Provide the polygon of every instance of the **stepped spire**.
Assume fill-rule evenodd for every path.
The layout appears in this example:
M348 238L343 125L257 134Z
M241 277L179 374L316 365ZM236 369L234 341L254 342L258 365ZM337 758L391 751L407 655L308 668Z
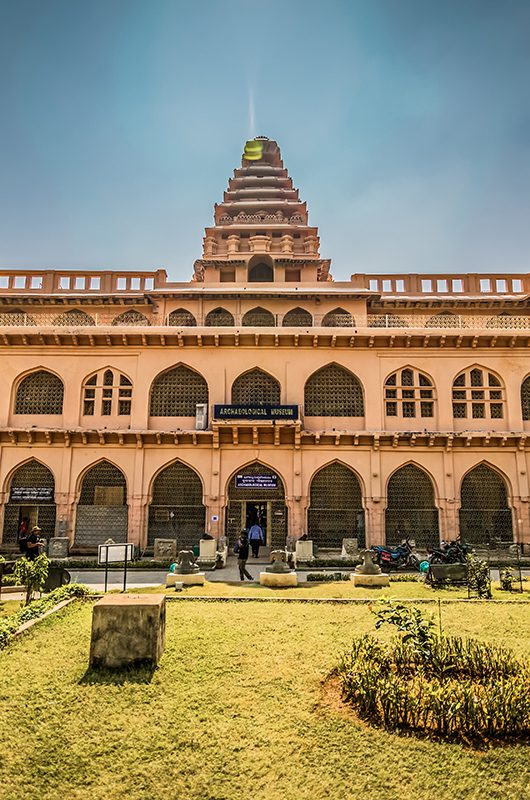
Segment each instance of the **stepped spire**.
M318 228L309 226L306 203L302 202L283 163L278 143L265 137L258 137L245 143L241 167L235 170L221 203L214 206L214 226L206 228L203 246L203 258L195 264L195 280L212 282L289 282L330 280L329 271L330 261L320 259Z

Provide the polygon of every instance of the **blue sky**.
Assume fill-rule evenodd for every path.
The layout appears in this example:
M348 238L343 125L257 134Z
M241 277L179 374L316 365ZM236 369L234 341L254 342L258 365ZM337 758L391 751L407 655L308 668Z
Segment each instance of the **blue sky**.
M478 271L530 271L530 2L523 0L267 0L182 2L173 0L0 0L0 266L16 268L165 268L173 279L188 280L195 258L200 257L203 232L240 156L249 128L249 93L255 98L256 133L277 139L294 182L309 205L311 223L320 226L322 256L332 258L335 279L347 279L353 272Z

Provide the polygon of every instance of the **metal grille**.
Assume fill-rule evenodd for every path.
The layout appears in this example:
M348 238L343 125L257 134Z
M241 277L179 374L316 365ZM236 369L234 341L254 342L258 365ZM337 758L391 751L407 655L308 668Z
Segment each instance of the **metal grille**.
M360 546L364 546L365 540L364 513L362 506L362 493L359 480L353 472L342 464L332 464L320 470L313 478L310 489L310 506L308 512L308 534L320 547L337 548L341 547L343 538L358 538Z
M362 386L358 378L344 368L332 364L321 369L312 375L306 382L304 392L305 416L350 416L355 417L364 416L364 406Z
M180 463L174 463L161 471L154 480L153 487L152 501L149 507L148 538L148 546L153 546L155 538L168 538L176 540L178 549L187 548L197 545L205 530L205 518L206 510L203 504L203 490L200 478L190 467Z
M149 326L150 323L146 316L134 309L123 312L112 321L112 326Z
M87 379L83 387L83 415L89 415L100 414L104 416L118 415L127 416L131 414L132 390L132 383L126 376L113 370L107 369L96 374Z
M205 326L216 327L233 327L235 323L233 315L230 312L223 308L219 307L211 311L206 315L205 322Z
M450 312L442 312L442 313L434 315L427 320L424 327L431 328L449 328L462 327L459 320L456 315Z
M18 309L12 309L14 310L5 311L0 313L0 326L34 326L37 324L35 318Z
M237 474L244 475L277 475L277 489L271 489L241 489L235 487L235 475L231 477L228 489L228 500L229 504L226 514L226 534L231 545L237 540L245 521L243 515L243 505L244 501L259 502L270 502L270 515L268 515L267 545L273 549L277 548L281 549L286 546L287 532L287 510L283 483L280 477L275 471L259 462L256 462L241 469Z
M242 322L242 326L257 327L255 326L268 327L275 327L275 318L273 314L264 308L257 307L250 310L243 315Z
M93 326L96 324L94 319L84 311L75 309L63 313L55 318L52 324L59 326Z
M167 324L171 326L182 326L191 327L197 325L196 319L192 313L186 309L182 308L178 308L170 313L167 320Z
M54 535L55 531L56 507L54 499L29 501L23 503L7 501L4 510L3 540L4 544L14 544L17 540L17 534L23 516L30 516L30 526L37 525L42 528L42 535L48 537ZM9 487L43 489L56 489L53 475L47 467L35 460L31 460L14 471Z
M499 419L503 418L504 389L498 377L491 373L481 368L474 367L462 373L454 379L452 394L454 418L487 419Z
M208 387L204 378L198 373L184 366L178 366L158 376L153 382L151 390L150 409L150 415L167 417L196 416L196 404L208 404Z
M397 315L390 314L375 316L369 318L369 327L381 328L406 327L406 320Z
M15 414L29 414L33 415L48 414L62 414L63 409L64 387L60 378L49 372L40 370L25 377L20 383L17 389L15 404Z
M76 546L95 550L98 544L103 543L110 538L117 542L127 541L128 523L127 491L125 478L121 470L109 462L103 461L88 470L83 478L76 516L75 542Z
M232 403L237 404L265 403L278 404L281 402L281 388L279 382L269 374L259 369L255 369L237 377L232 386Z
M426 375L408 367L394 373L387 378L384 391L385 401L385 412L387 416L392 417L413 418L417 417L432 418L434 414L434 391L432 382Z
M325 314L322 320L322 327L353 327L355 321L352 315L343 308L337 308Z
M434 489L431 479L424 471L413 465L408 464L397 470L391 477L388 483L387 494L387 508L385 514L386 542L390 545L396 545L405 537L410 537L414 539L419 547L427 547L439 543L439 528L438 511L435 506L434 497Z
M506 484L499 474L489 467L482 464L471 470L463 479L461 489L460 532L463 539L473 544L488 544L494 540L513 541L512 512L509 507Z
M521 388L521 403L523 420L530 420L530 376L523 381Z
M304 309L299 307L298 307L289 311L283 316L282 327L302 327L307 326L309 327L313 325L313 319L311 313Z

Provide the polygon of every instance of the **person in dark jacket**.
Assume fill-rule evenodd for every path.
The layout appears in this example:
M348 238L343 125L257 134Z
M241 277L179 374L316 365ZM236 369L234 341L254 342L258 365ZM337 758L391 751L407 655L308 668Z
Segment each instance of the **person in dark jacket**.
M242 530L239 538L234 550L238 558L238 565L240 576L240 580L244 581L245 577L249 580L254 580L253 576L246 570L246 565L249 555L249 544L246 530Z
M27 536L26 541L26 557L30 560L35 560L39 555L39 547L41 543L40 535L41 531L40 527L36 526L33 526L31 533Z

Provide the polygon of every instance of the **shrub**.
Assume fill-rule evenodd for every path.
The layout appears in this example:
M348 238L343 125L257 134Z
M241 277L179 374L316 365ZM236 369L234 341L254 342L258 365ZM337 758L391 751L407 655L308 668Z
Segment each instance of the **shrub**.
M71 584L57 588L45 596L26 605L18 612L0 620L0 649L6 646L10 638L22 624L32 619L40 617L46 612L62 601L73 597L78 598L85 597L89 592L88 587L80 584Z
M309 582L331 582L350 581L350 573L332 572L328 572L326 573L312 573L308 574L306 580Z
M26 587L26 606L31 600L34 592L43 590L48 574L50 561L45 554L41 554L35 560L31 560L23 556L16 561L13 572L17 584L22 585Z

